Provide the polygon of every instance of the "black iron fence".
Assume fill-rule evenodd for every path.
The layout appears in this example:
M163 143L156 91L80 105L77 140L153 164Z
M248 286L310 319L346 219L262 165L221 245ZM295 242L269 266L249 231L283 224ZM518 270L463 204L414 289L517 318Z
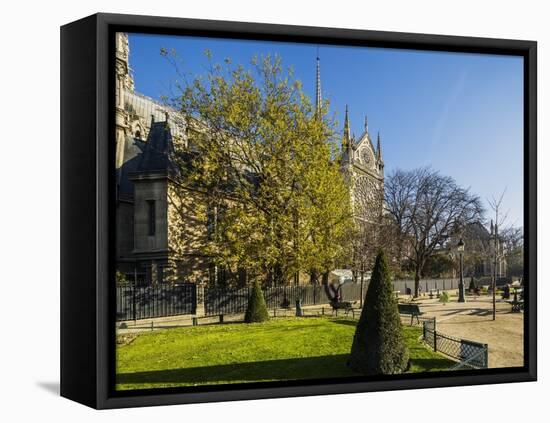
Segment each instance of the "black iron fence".
M204 307L204 314L208 316L223 314L233 314L245 312L250 294L251 288L234 289L230 288L199 287L192 283L183 283L179 284L167 284L145 285L124 284L116 286L116 304L117 320L133 320L158 317L164 317L196 313L197 306ZM263 289L265 300L269 309L290 307L294 307L296 299L300 299L302 305L309 305L328 304L338 293L340 301L359 302L366 294L369 284L366 280L362 286L358 283L345 283L337 289L335 285L328 289L322 285L305 285L272 287ZM427 289L452 289L458 287L458 281L454 279L421 281ZM403 294L414 291L414 280L409 280L393 281L393 289Z
M162 284L143 286L131 284L117 285L116 290L116 317L118 321L171 316L183 314L193 314L196 310L196 288L195 284L187 283L182 284Z
M488 368L488 345L455 337L441 333L436 330L436 321L434 317L433 319L425 319L422 324L423 326L423 341L436 352L440 352L459 361L453 368L454 370L462 368Z
M280 308L294 307L296 299L299 299L302 305L308 305L325 304L330 301L324 287L319 285L306 285L302 286L287 286L264 288L263 291L266 304L269 309ZM249 296L252 288L228 289L206 288L204 297L205 315L229 314L234 313L241 313L246 311ZM340 294L349 301L353 301L359 299L354 290L346 289L345 293Z
M244 313L246 310L250 294L251 288L232 289L205 288L204 293L204 309L205 315L231 314L240 313Z

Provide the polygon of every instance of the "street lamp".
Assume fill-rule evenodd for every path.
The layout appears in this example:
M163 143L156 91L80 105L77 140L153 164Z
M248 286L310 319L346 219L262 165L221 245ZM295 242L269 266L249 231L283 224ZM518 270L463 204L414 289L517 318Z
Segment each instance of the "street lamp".
M460 257L460 268L459 291L458 302L465 302L465 291L464 287L463 270L463 256L465 245L462 239L461 237L457 245L457 249L459 253Z
M364 261L361 261L360 274L361 274L360 283L360 307L362 310L363 306L363 290L364 276L365 270Z

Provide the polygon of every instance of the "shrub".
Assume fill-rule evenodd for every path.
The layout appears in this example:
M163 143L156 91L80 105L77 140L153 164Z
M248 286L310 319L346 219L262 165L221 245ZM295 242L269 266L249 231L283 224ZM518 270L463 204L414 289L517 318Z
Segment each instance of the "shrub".
M447 291L443 291L440 295L439 298L439 302L445 303L449 302L449 293L448 295Z
M244 319L246 323L259 322L267 321L269 319L268 312L263 293L260 286L258 282L255 282L252 289Z
M116 279L116 284L118 285L122 285L126 283L127 283L125 274L123 273L119 270L117 270L116 273L115 277Z
M377 374L393 374L402 373L408 367L409 355L404 338L396 299L394 295L387 263L384 253L380 251L377 257L365 299L365 303L355 333L350 355L349 366L354 371L368 375Z

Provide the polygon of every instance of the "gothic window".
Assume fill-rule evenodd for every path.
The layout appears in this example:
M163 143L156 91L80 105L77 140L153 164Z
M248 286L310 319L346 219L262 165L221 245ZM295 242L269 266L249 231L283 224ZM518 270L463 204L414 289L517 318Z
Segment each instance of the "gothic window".
M381 210L380 189L381 189L378 183L368 176L358 176L355 181L354 186L355 210L356 216L362 219L370 220L375 219Z
M370 164L371 158L370 151L369 153L368 149L364 149L362 153L362 160L366 165Z
M148 225L148 235L150 236L154 236L156 232L156 217L155 204L155 200L147 200L146 203L147 203Z
M139 129L137 131L136 129L135 135L134 137L138 139L141 139L141 133Z

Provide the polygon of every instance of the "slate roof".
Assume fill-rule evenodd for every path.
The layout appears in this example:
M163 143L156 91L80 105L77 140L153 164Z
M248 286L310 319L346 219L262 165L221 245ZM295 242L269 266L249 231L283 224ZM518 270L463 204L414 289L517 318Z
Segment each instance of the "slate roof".
M142 172L145 173L163 171L170 171L173 167L171 159L174 152L172 137L169 125L164 122L153 122L146 141L139 140L130 136L126 136L124 150L124 164L117 170L118 190L119 197L133 198L133 183L130 179L130 174Z
M124 161L122 166L117 170L118 194L119 197L133 197L133 184L128 178L129 173L135 172L138 170L138 166L141 160L140 156L142 153L145 146L144 142L130 136L125 136L124 155Z
M130 179L133 174L166 172L168 173L176 171L174 164L175 154L170 126L166 121L160 122L152 122L146 142L129 136L126 137L125 144L124 162L120 169L117 169L118 190L119 198L133 198L134 192L133 183ZM188 153L183 153L184 155L179 158L191 166L192 154Z
M158 171L166 171L171 170L172 166L171 159L174 153L171 131L167 122L152 122L147 139L145 143L143 151L139 156L140 160L138 166L137 171L145 172Z

